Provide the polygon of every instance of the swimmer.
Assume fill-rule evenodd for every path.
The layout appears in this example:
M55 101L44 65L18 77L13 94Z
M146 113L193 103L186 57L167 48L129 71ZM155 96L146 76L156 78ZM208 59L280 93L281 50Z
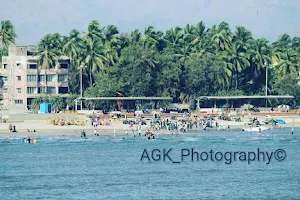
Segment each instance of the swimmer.
M86 136L86 134L84 130L82 130L81 135L80 134L81 138L85 138Z

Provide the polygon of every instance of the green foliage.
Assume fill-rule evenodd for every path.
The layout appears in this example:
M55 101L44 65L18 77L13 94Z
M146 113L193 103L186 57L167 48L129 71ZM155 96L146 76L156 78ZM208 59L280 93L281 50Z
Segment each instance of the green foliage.
M0 36L0 48L3 48L8 49L8 47L14 44L17 37L14 26L12 25L11 21L7 20L3 21L1 21Z
M285 76L282 80L276 83L274 87L276 92L280 95L291 95L295 96L295 99L287 99L278 101L279 104L299 105L300 99L300 86L297 79L294 77L290 75L289 76Z
M225 22L207 28L202 21L194 25L188 24L183 27L176 26L164 32L157 30L152 26L145 27L144 31L134 30L130 33L120 34L116 26L112 25L101 27L98 21L93 20L81 36L81 31L72 30L68 37L62 37L58 34L46 34L39 44L38 53L40 66L45 68L53 66L57 61L57 57L63 54L71 57L71 64L69 70L69 91L73 94L80 94L80 85L82 84L85 96L116 96L117 91L126 96L171 96L177 101L187 101L198 96L207 95L245 95L264 94L266 75L266 69L268 69L268 94L287 94L298 95L298 93L283 89L285 83L283 82L284 77L292 75L293 82L287 85L291 88L298 88L298 84L295 78L298 73L300 64L300 37L291 38L287 33L281 36L272 44L265 38L253 39L251 31L239 25L235 30L230 30L229 24ZM100 106L108 107L113 106L103 102ZM292 103L298 103L298 96Z

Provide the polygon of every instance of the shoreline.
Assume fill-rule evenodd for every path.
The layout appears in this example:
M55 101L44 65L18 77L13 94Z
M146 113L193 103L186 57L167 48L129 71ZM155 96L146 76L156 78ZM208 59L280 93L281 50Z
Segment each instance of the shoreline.
M22 122L0 123L0 138L11 137L11 136L20 137L27 137L54 136L56 137L65 135L66 136L80 136L80 132L84 129L88 136L94 135L94 129L98 130L99 136L111 136L115 135L122 136L126 136L126 130L128 130L128 135L132 135L132 129L129 128L129 124L123 124L121 120L111 121L111 125L99 126L95 128L91 125L86 125L82 126L74 125L56 126L51 124L46 120L31 120L27 122L26 121ZM224 127L226 132L228 132L227 128L228 124L230 127L230 131L236 131L241 130L245 127L245 123L249 121L249 116L243 117L240 122L219 120L219 119L214 120ZM300 116L286 117L288 116L275 116L278 118L285 120L286 124L280 126L284 128L300 127ZM17 132L9 132L8 128L9 124L15 125ZM147 125L142 125L142 134L144 134L147 129L149 129L149 121L147 121ZM167 135L172 133L170 131L164 130L160 130L159 134L163 134ZM203 127L199 128L193 128L192 131L199 131L203 132ZM264 116L257 116L258 120L262 122L264 120ZM133 128L135 135L137 135L136 126L135 124ZM208 132L211 130L218 130L215 128L207 128ZM27 132L28 128L31 132ZM37 132L33 132L34 129Z
M0 129L0 138L9 138L16 137L14 138L31 137L49 137L78 136L79 138L81 130L85 130L88 137L94 136L94 127L81 127L71 126L73 127L68 126L67 128L56 127L50 128L37 129L36 132L27 132L22 130L17 132L9 132L8 130ZM131 130L124 128L102 127L97 129L99 136L132 136ZM244 126L240 125L231 125L230 130L226 129L221 131L215 128L207 128L207 131L204 131L203 128L194 128L186 133L178 133L174 135L190 134L188 133L201 132L201 135L211 135L210 132L213 131L217 131L221 133L216 135L222 135L225 133L227 134L231 132L237 131L241 131ZM164 130L160 130L158 135L171 135L171 132ZM145 132L149 127L142 127L142 136ZM291 126L287 125L281 126L281 128L291 128ZM298 125L293 127L299 128L300 124L297 124ZM128 130L128 135L126 135L126 130ZM135 135L137 135L135 128Z

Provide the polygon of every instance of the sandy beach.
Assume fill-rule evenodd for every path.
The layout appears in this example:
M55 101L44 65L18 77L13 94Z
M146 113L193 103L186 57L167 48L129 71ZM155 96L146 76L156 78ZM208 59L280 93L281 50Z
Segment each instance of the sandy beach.
M30 137L49 136L64 136L62 135L71 136L79 136L81 131L84 130L89 135L94 135L94 128L91 124L82 126L76 125L55 126L49 123L49 120L36 119L34 120L28 120L3 123L0 123L0 137L25 137L32 136ZM123 124L121 120L112 120L110 125L102 126L102 125L97 127L98 133L100 135L125 135L127 129L129 134L133 134L132 133L129 128L129 124ZM231 130L241 130L249 120L249 116L245 116L245 117L241 119L241 122L227 121L216 119L219 124L226 127L229 125ZM280 126L283 127L300 127L300 116L276 116L276 118L282 119L286 121L286 124ZM17 133L9 132L8 128L9 124L15 125ZM142 132L145 132L149 127L149 120L147 120L147 125L142 125ZM264 114L261 116L251 115L257 117L259 121L263 121L265 118ZM161 130L160 133L163 134L171 134L165 130ZM133 130L136 130L136 126L134 126ZM203 130L201 127L199 130ZM29 128L30 132L27 132ZM294 118L294 123L292 122ZM35 130L37 132L32 132Z

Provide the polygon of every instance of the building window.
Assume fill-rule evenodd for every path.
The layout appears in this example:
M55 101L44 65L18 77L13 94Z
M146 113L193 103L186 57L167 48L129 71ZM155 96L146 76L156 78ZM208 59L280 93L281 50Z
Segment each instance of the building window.
M68 75L64 74L65 75L58 75L58 81L61 82L67 82L68 80Z
M65 69L69 68L68 67L68 64L66 63L61 63L60 66L60 68Z
M29 64L28 67L28 69L37 69L37 64Z
M17 93L21 93L21 88L17 88Z
M37 80L36 75L27 75L27 81L30 82L36 82Z
M23 100L21 100L17 99L19 100L14 100L15 104L23 104Z
M6 69L7 68L7 64L3 64L3 68Z
M3 92L6 93L8 92L8 88L4 87L6 88L3 88Z
M54 87L48 87L47 89L47 93L50 94L56 94L56 88Z
M33 56L33 52L27 50L27 56Z
M42 81L41 82L45 81L45 75L39 75L38 77L38 81Z
M47 82L53 82L54 80L54 75L46 75Z
M59 95L60 94L64 94L68 93L68 87L59 87L58 90Z
M17 76L17 80L20 81L21 81L21 76Z
M3 77L2 79L4 82L7 81L7 77Z
M36 92L36 87L27 87L27 94L35 94Z
M41 94L45 94L46 92L46 87L39 87L38 89L40 90L38 92Z
M16 64L18 68L19 67L21 66L21 63L18 63Z

